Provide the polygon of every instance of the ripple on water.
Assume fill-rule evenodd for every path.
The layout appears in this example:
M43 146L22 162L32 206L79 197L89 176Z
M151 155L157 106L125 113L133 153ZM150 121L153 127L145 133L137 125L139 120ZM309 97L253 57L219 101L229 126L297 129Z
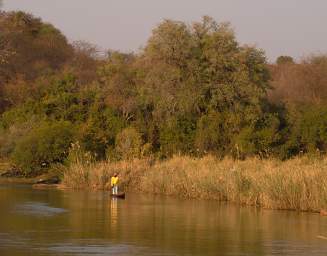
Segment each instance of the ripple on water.
M0 247L18 247L22 248L23 247L27 244L29 240L16 236L11 235L7 233L0 233Z
M47 248L47 250L57 255L95 255L99 256L110 255L115 255L119 256L128 255L149 255L146 253L150 248L143 247L139 247L131 245L123 244L114 244L106 242L101 243L82 241L84 243L73 243L55 244ZM150 255L155 255L168 256L173 254L161 253L157 253L152 251Z
M282 252L286 255L303 256L312 255L310 256L321 255L327 255L327 246L317 246L318 241L317 239L317 243L312 244L310 245L302 243L287 241L276 240L269 243L265 242L265 247L271 249L267 251L271 251L271 255L281 255L281 251Z
M29 202L15 206L15 212L25 215L29 215L41 217L50 217L67 212L68 211L62 208L58 208L52 207L45 203L37 202Z
M119 244L121 245L108 244L98 245L92 244L94 245L79 245L67 243L68 244L62 244L54 245L48 248L49 251L57 254L90 255L129 255L133 252L134 253L136 252L134 247L126 245Z

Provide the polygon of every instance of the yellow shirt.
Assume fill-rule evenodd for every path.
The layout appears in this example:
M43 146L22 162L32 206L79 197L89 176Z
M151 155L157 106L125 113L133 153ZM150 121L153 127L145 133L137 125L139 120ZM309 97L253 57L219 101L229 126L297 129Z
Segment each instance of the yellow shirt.
M117 185L118 183L118 177L113 177L115 176L111 177L111 186Z

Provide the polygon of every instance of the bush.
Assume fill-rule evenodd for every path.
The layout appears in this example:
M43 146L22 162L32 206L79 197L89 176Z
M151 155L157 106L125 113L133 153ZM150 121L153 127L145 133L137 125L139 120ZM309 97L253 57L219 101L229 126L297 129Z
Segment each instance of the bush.
M46 122L41 124L38 128L31 130L26 136L19 140L12 156L13 161L24 173L27 176L35 175L39 173L44 169L55 163L62 163L67 156L70 145L73 140L74 130L70 122L59 121L54 123L50 123Z
M283 157L281 158L288 158L294 155L301 153L325 153L327 150L327 108L324 106L313 106L309 107L303 106L304 107L299 107L295 110L289 111L287 133L286 139L286 143L282 147L281 153Z
M0 129L0 156L6 158L7 158L11 155L15 148L18 140L26 135L33 127L33 123L31 122L27 122L25 123L12 125L9 129Z

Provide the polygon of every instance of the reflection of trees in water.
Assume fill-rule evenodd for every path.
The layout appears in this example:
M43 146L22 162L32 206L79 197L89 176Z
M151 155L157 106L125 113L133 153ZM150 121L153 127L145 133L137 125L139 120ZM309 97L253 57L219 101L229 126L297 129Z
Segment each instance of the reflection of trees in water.
M78 192L46 191L32 191L28 188L6 188L0 187L0 232L12 232L23 233L27 230L35 231L36 236L32 238L43 244L53 243L53 240L60 241L65 244L67 240L79 241L78 247L90 251L90 243L97 246L96 248L107 248L107 242L127 242L147 247L158 252L183 255L187 254L198 255L224 255L228 254L239 255L263 255L290 250L295 246L301 246L300 242L304 241L303 246L315 242L317 235L326 235L326 231L318 216L281 211L268 211L248 207L240 208L234 205L220 204L216 202L184 201L167 198L133 197L123 200L111 199L106 193L82 191ZM67 213L45 220L37 218L27 218L23 216L12 214L15 205L28 202L28 201L45 202L54 207L66 209ZM310 248L300 247L300 249L310 250ZM311 255L304 253L300 255ZM43 235L47 233L51 235Z
M22 230L28 228L36 227L47 230L55 230L59 227L73 232L67 233L65 239L73 239L88 238L95 239L101 246L101 241L125 241L142 246L147 246L156 251L178 254L211 255L241 254L248 255L264 255L284 250L283 248L289 246L287 241L311 241L316 239L317 234L325 235L323 227L310 215L299 216L295 213L259 210L255 208L240 208L234 205L227 205L214 202L188 201L182 201L171 199L154 199L146 197L135 197L127 200L111 199L107 194L81 191L64 193L54 192L48 200L50 205L67 209L69 213L49 222L41 222L37 219L23 219L21 223L6 218L4 223L0 213L0 230L9 229L14 225ZM30 195L30 193L18 193L13 190L8 190L5 194L6 198L22 196L25 202ZM62 236L63 234L59 232L51 236ZM48 242L49 237L45 236L44 241ZM275 241L281 241L283 244L276 244ZM45 199L41 193L41 198Z

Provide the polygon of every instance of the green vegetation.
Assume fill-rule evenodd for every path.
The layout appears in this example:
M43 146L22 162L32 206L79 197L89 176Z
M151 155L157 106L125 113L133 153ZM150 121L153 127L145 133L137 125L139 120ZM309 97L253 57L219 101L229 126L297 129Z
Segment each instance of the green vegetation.
M312 56L297 64L290 56L281 56L275 64L268 64L263 51L252 47L240 45L228 24L219 24L209 17L204 17L202 21L188 25L182 22L165 20L155 28L144 49L136 54L108 51L106 57L99 57L96 47L84 42L69 43L62 33L51 25L23 12L0 12L0 159L7 159L20 168L24 175L31 176L44 172L56 164L67 164L71 143L77 143L83 152L89 153L93 161L115 161L146 157L157 159L168 159L178 154L199 158L209 154L222 158L229 157L242 160L251 157L287 159L304 154L324 154L327 147L327 56Z
M40 126L32 130L25 136L18 141L12 156L15 163L28 174L32 172L36 173L40 171L42 167L47 167L52 164L57 163L63 163L67 156L70 145L73 140L73 127L70 123L63 121L59 122L41 123Z

